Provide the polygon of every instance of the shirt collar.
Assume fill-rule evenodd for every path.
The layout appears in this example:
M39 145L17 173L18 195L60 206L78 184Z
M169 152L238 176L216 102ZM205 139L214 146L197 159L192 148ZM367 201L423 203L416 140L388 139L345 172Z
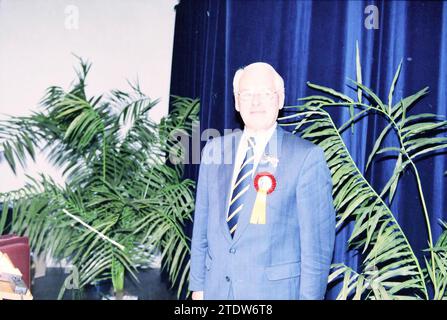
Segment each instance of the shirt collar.
M246 127L244 127L243 135L243 139L246 141L251 135L255 138L256 146L262 146L266 144L270 139L277 126L277 122L275 122L270 128L264 131L260 132L254 133Z

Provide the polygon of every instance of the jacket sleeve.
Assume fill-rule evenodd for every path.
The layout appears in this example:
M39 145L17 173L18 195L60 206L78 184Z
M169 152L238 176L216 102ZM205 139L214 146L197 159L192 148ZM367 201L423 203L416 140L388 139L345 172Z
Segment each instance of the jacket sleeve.
M205 259L208 245L207 236L207 227L209 207L208 196L208 167L209 162L204 158L208 155L209 141L205 146L202 153L203 155L199 170L198 180L196 190L196 197L193 227L193 232L191 246L191 260L189 282L189 291L203 291L204 287L205 273Z
M301 246L301 271L299 300L311 300L324 299L332 257L334 247L335 235L335 211L333 205L331 175L321 147L316 146L311 149L305 159L297 184L296 194Z

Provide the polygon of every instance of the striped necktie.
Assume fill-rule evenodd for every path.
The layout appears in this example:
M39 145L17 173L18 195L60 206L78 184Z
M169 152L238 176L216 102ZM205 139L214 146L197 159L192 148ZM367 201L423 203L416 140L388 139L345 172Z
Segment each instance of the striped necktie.
M239 170L237 177L233 186L232 187L231 198L227 217L227 221L229 228L231 236L234 237L235 232L237 228L237 224L239 216L244 204L243 199L250 186L252 175L254 168L254 151L255 141L253 137L248 138L248 146L244 160Z

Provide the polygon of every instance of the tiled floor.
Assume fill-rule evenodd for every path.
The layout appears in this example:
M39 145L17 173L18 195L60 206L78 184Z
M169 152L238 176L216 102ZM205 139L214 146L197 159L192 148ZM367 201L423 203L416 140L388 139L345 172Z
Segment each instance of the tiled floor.
M176 293L172 290L170 290L168 281L163 278L160 273L160 269L147 269L139 271L138 278L141 283L136 283L128 276L126 276L125 283L125 292L131 295L136 296L142 300L161 300L176 299ZM48 268L44 277L34 279L34 283L31 291L35 300L50 300L57 299L60 290L67 276L61 268ZM83 291L81 297L70 290L66 291L63 299L83 299L94 300L101 299L103 295L109 292L111 285L107 283L100 287L90 286Z

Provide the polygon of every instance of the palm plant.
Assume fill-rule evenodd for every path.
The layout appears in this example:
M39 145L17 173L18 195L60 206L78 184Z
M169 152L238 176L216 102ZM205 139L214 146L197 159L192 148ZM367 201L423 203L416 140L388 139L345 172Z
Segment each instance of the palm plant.
M327 95L313 95L301 99L303 105L286 107L295 112L282 118L283 126L294 126L294 133L300 133L303 137L323 147L332 176L334 205L337 213L337 228L342 229L350 220L355 222L348 244L350 249L361 253L363 258L360 270L354 270L343 263L333 264L329 282L343 281L342 287L336 299L430 299L428 285L432 286L434 294L432 298L437 299L447 298L447 228L434 245L427 208L420 177L415 161L422 156L432 155L433 151L447 148L447 137L438 135L447 129L447 122L437 115L429 113L411 114L410 110L418 100L428 93L428 88L424 88L412 95L404 98L393 104L393 94L399 75L402 63L400 63L393 79L386 102L382 101L371 89L362 84L362 75L359 54L357 46L356 66L358 79L352 82L357 93L356 100L331 88L314 84L308 82L308 86ZM364 177L351 156L342 138L342 133L355 125L358 120L368 115L378 115L384 118L387 124L378 137L368 158L365 172L374 160L384 155L395 159L394 171L382 190L376 191ZM410 168L415 175L428 233L428 245L429 259L425 258L425 269L421 264L390 208L400 177ZM327 110L331 108L347 108L350 113L349 119L338 128ZM384 146L384 138L392 132L397 136L398 146Z
M26 117L12 117L0 123L0 149L14 172L18 163L25 165L28 157L34 158L37 149L46 151L52 164L61 168L66 179L65 186L57 185L52 179L42 175L40 180L30 178L26 186L19 190L0 195L3 208L0 224L0 234L5 228L7 209L12 206L12 221L9 227L12 232L29 236L34 254L50 254L53 258L67 259L76 267L79 278L75 279L80 288L103 279L111 279L116 293L120 297L124 289L124 273L129 272L136 280L138 246L142 246L152 253L161 252L163 268L167 268L171 283L179 287L176 294L180 295L189 271L189 254L188 239L183 230L184 224L190 220L193 207L193 184L191 180L182 180L183 164L168 164L166 159L173 152L181 156L182 149L178 147L173 136L179 132L190 135L192 123L197 117L199 105L197 100L174 97L174 110L157 124L150 120L148 113L157 102L144 95L138 85L131 85L131 93L113 89L109 94L96 97L86 97L86 78L91 65L80 59L80 68L77 72L77 80L68 92L56 86L48 88L42 102L43 110ZM64 293L64 285L59 296ZM68 276L66 282L73 280Z

